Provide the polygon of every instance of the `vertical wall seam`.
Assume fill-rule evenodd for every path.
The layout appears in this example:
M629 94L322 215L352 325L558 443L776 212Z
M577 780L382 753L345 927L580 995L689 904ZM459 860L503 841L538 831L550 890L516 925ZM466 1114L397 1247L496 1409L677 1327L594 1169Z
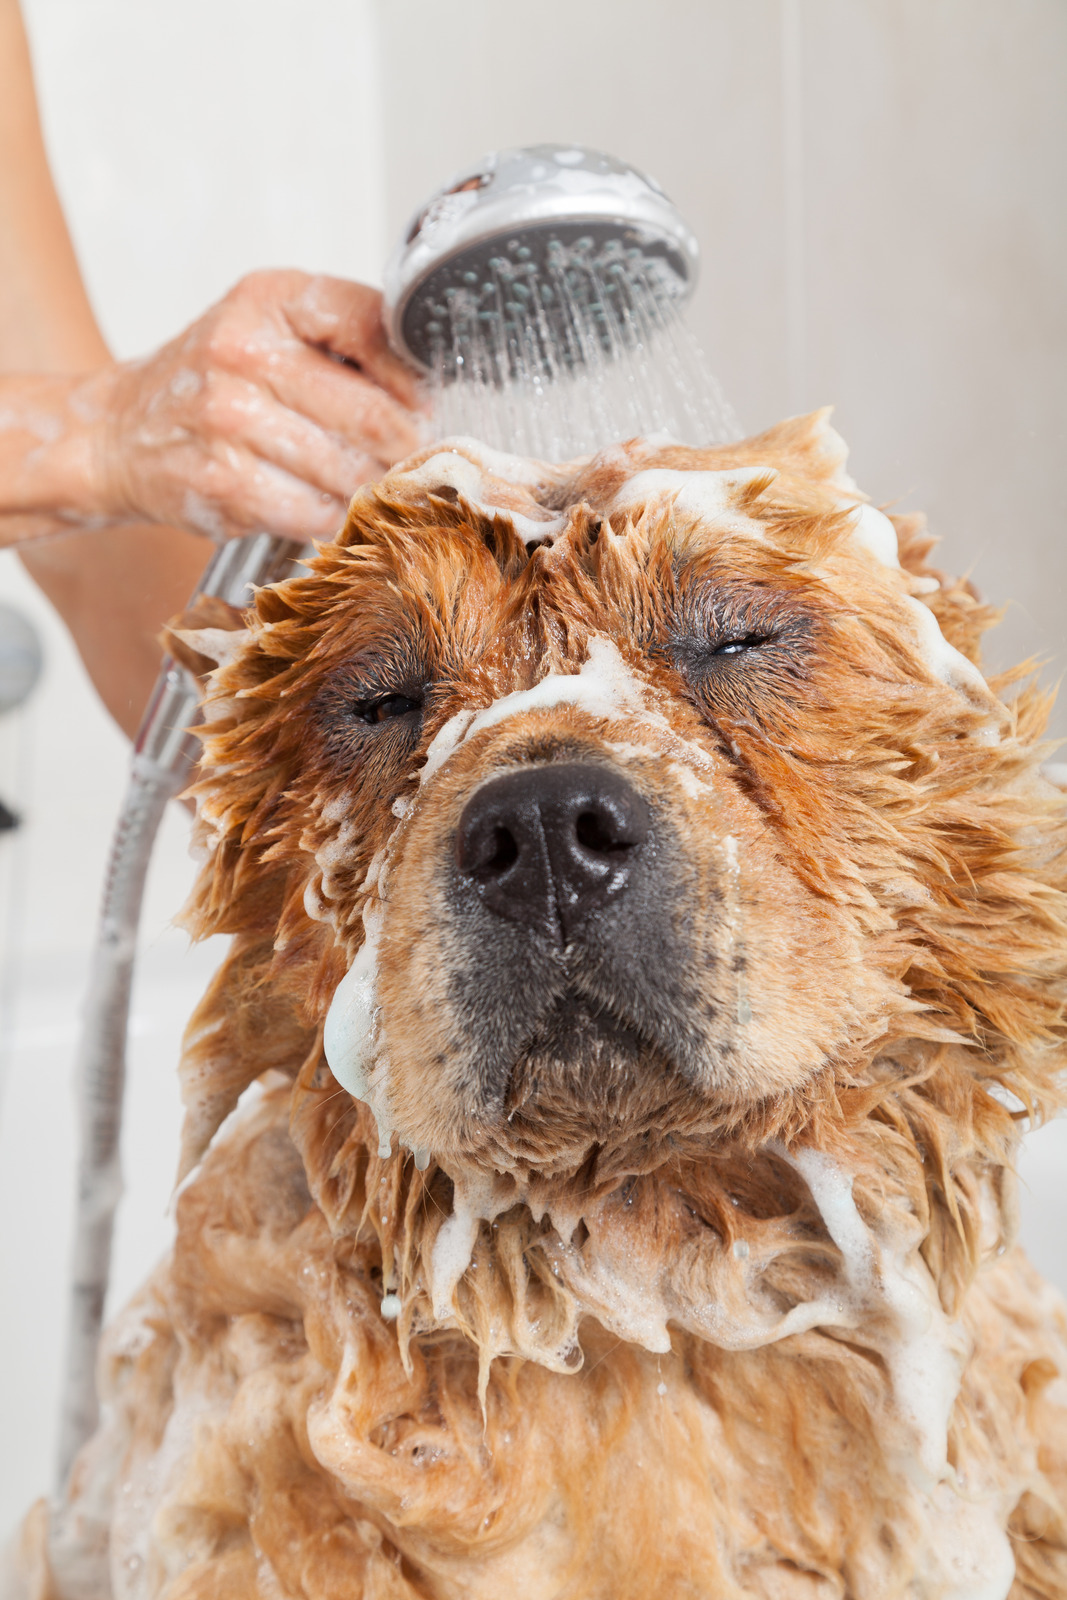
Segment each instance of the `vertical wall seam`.
M783 267L786 337L786 385L788 410L794 414L807 408L807 333L804 166L804 125L802 0L780 0L781 111L783 199Z

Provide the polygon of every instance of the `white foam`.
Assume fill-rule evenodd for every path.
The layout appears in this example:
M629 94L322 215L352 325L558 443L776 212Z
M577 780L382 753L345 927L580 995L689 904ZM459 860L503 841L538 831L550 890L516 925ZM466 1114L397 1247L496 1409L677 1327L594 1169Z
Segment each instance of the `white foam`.
M459 449L472 456L492 475L511 484L532 488L562 480L567 474L560 466L494 449L478 440L468 436L455 436L441 442L443 448Z
M517 1200L515 1183L494 1173L454 1174L453 1210L437 1234L431 1256L431 1291L434 1317L440 1323L451 1319L454 1290L470 1264L482 1220L491 1222Z
M420 788L428 783L448 760L463 739L475 715L473 710L463 709L443 724L428 747L423 767L419 771Z
M431 492L439 487L450 487L472 501L478 501L483 483L483 470L466 455L455 449L444 449L432 455L418 466L394 477L405 484L420 486Z
M392 1125L385 1094L384 1072L379 1069L378 1004L376 991L378 946L380 938L382 910L377 902L368 902L364 909L365 938L354 960L335 992L325 1021L323 1046L326 1059L335 1078L351 1095L368 1105L377 1121L381 1151L389 1155Z
M852 540L869 552L881 565L894 569L900 570L899 551L896 529L889 518L870 504L839 501L839 507L848 508Z
M643 691L639 682L626 666L616 645L607 637L595 635L588 640L586 660L575 674L549 674L529 690L517 691L502 697L473 717L463 737L469 738L516 715L566 705L578 707L594 718L608 719L629 711L644 711Z
M534 519L509 508L491 506L482 508L494 515L508 518L520 539L528 546L554 541L564 531L568 523L567 515L552 518Z
M634 475L616 493L610 505L610 512L630 511L656 500L671 499L675 508L689 515L712 522L731 531L741 531L762 537L762 528L757 521L736 513L735 504L740 490L757 480L771 481L778 475L772 467L751 467L712 471L681 471L670 469L650 469Z
M432 1153L399 1130L391 1101L389 1060L380 1031L380 1010L377 993L378 959L391 854L400 825L372 858L361 886L365 898L362 913L365 937L349 969L334 992L324 1025L323 1050L330 1069L340 1086L369 1107L377 1123L380 1159L390 1159L394 1132L400 1144L412 1150L418 1170L427 1170ZM322 815L335 822L341 817L339 836L349 824L343 804ZM316 859L332 862L338 844L336 839L319 848Z
M431 492L442 487L451 487L475 510L485 515L506 518L526 545L552 540L565 529L568 519L567 514L538 516L527 514L537 508L533 502L526 513L489 500L485 480L486 471L520 485L534 485L543 481L545 474L530 462L498 452L464 439L456 443L479 454L481 465L455 447L440 450L415 468L398 476L406 483L421 486Z
M841 1252L845 1276L851 1293L854 1336L881 1354L889 1374L896 1408L904 1428L904 1444L897 1449L902 1471L924 1499L927 1510L931 1563L940 1570L939 1600L1006 1600L1016 1572L1010 1546L989 1501L964 1495L947 1460L948 1427L970 1345L960 1325L944 1316L935 1282L918 1253L919 1231L915 1224L894 1250L887 1247L864 1222L854 1201L852 1175L825 1153L810 1148L788 1152L779 1146L778 1153L802 1175L832 1239Z
M945 639L934 613L919 600L903 594L901 598L913 622L918 643L918 653L932 676L990 713L990 720L976 731L974 737L981 743L995 744L999 737L999 718L994 719L997 703L979 669Z
M930 1497L934 1514L934 1534L927 1567L931 1593L939 1600L1007 1600L1014 1585L1016 1570L1011 1544L987 1502L972 1502L962 1496L947 1482L936 1486ZM950 1530L947 1538L937 1537L938 1524Z
M594 718L606 719L629 713L641 713L646 720L670 732L666 719L644 707L643 687L626 666L614 642L603 636L593 635L588 642L587 658L576 674L548 674L529 690L516 691L504 696L476 713L466 708L445 722L429 746L419 775L420 787L428 783L466 740L516 715L567 705L578 707Z

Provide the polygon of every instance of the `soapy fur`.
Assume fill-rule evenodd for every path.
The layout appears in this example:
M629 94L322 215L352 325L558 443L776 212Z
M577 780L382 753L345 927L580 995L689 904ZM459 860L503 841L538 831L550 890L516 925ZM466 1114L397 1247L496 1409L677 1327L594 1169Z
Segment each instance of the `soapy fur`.
M193 667L214 658L198 804L204 866L187 917L195 933L231 933L233 948L189 1028L181 1074L187 1109L176 1249L108 1337L105 1427L80 1458L66 1509L25 1526L21 1593L189 1600L252 1596L688 1600L1060 1600L1067 1591L1067 1326L1062 1305L1014 1246L1013 1167L1020 1119L1051 1116L1062 1100L1065 987L1064 798L1040 776L1042 696L981 678L977 641L993 617L967 584L933 571L920 519L880 516L844 475L844 450L821 414L712 451L633 443L562 469L492 458L469 440L435 446L355 498L344 532L302 579L260 593L242 632L219 642L217 614L178 643ZM598 913L580 949L550 947L479 910L456 877L453 840L464 804L499 772L576 758L624 772L655 818L655 867L629 910ZM418 708L377 724L352 711L392 693Z

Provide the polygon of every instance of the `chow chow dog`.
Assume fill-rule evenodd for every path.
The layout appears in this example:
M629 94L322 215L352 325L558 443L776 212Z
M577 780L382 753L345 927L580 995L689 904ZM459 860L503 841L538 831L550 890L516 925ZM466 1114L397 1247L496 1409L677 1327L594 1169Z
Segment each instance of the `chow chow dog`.
M175 1251L109 1331L101 1364L105 1422L78 1461L65 1507L33 1512L22 1537L22 1592L45 1599L308 1600L1062 1600L1067 1593L1067 1334L1063 1305L1014 1246L1013 1168L1020 1124L1057 1109L1064 1064L1064 801L1041 773L1043 697L978 670L978 638L994 616L967 584L934 571L920 518L883 516L846 476L841 442L822 413L715 450L633 441L563 468L497 455L466 439L433 446L355 496L345 529L296 579L258 592L251 613L188 617L174 647L206 678L203 772L195 790L203 865L186 920L195 934L229 933L231 949L187 1031L181 1073L187 1111Z

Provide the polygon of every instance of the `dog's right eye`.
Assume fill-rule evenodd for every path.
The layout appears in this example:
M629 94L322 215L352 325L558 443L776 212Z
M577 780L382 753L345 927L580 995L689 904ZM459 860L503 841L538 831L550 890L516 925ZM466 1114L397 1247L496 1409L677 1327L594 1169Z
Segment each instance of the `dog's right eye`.
M393 693L369 699L363 699L350 702L349 711L354 718L365 723L373 725L421 711L423 701L398 693Z

